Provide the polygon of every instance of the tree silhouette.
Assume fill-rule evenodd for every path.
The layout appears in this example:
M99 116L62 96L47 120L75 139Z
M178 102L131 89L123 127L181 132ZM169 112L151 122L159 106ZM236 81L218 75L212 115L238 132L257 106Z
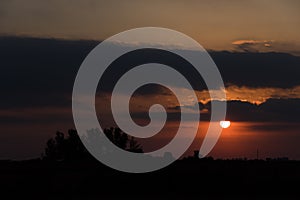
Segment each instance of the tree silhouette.
M136 141L134 137L130 137L130 139L127 134L123 132L120 128L112 128L108 129L104 129L104 133L109 140L117 146L121 148L122 149L132 152L141 153L143 153L142 146Z
M76 130L72 129L68 130L68 136L66 139L64 133L57 131L55 137L48 140L47 142L47 146L45 150L45 155L44 159L51 160L55 160L59 161L64 160L73 160L80 159L86 157L87 157L88 153L84 146L83 145Z
M131 137L129 141L129 147L128 151L139 153L143 153L143 151L142 146L133 138L135 137Z
M83 144L76 130L70 129L66 138L64 133L57 131L55 137L48 140L46 144L45 153L43 160L49 160L61 161L65 160L68 161L73 160L77 160L91 158L91 156L86 149ZM107 138L113 143L120 148L132 152L139 153L143 153L142 146L136 141L134 137L130 137L119 128L111 128L107 129L104 129L104 133Z

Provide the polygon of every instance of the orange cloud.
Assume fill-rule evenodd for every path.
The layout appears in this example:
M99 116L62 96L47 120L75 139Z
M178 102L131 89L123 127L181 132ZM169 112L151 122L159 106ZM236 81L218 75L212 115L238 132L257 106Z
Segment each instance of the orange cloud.
M241 50L247 52L251 51L250 52L254 51L261 50L261 48L268 47L268 48L272 47L272 42L273 44L274 40L237 40L235 41L234 41L230 44L234 45Z
M226 95L227 100L238 100L248 102L255 104L259 104L264 103L267 99L274 98L288 99L289 98L300 98L300 86L298 86L291 88L286 89L280 88L271 87L259 88L255 88L243 86L239 87L240 86L231 85L233 86L226 87ZM216 90L210 92L213 94L211 98L207 90L202 90L204 91L199 91L198 90L197 95L201 103L206 103L211 100L223 100L218 98L218 91Z
M237 40L231 43L234 45L238 45L249 44L267 44L271 45L269 44L275 41L273 40Z

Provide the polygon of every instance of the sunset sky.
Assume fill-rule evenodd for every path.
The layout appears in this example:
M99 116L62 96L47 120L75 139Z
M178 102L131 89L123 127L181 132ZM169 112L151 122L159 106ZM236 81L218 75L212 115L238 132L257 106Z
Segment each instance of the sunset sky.
M236 157L255 157L258 148L261 153L262 158L287 156L293 159L300 159L300 151L298 147L300 140L300 27L300 2L295 0L225 1L181 1L177 0L155 1L134 0L130 1L59 0L47 1L30 0L26 1L16 0L5 0L0 2L0 45L1 71L0 138L0 159L22 159L40 156L47 140L58 130L65 131L70 128L74 128L71 106L72 89L76 74L86 55L101 41L108 37L128 29L149 26L170 28L181 32L191 37L201 44L210 54L219 69L224 80L228 104L227 119L232 121L231 127L225 130L211 155L215 157L227 158ZM145 120L144 114L153 102L165 105L171 117L170 127L176 126L176 115L181 108L187 108L194 114L194 106L187 100L185 105L180 105L168 90L151 86L137 92L132 99L131 109L134 117L141 121ZM200 139L194 143L190 151L198 148L208 123L210 111L210 101L224 101L219 98L217 89L210 97L204 83L200 82L195 86L203 121L198 134ZM102 91L98 91L96 108L105 118L104 126L110 126L112 122L108 106L110 95L107 91L119 74L112 70L104 80L109 82ZM173 44L183 51L194 52L181 44ZM186 74L192 78L192 73L182 64ZM153 148L149 141L144 141L145 148ZM154 138L154 142L159 145L164 139ZM170 60L172 64L178 64L176 60ZM171 59L166 57L166 63Z
M30 0L26 1L14 0L5 0L0 2L0 20L1 28L0 33L8 35L13 35L62 38L90 39L101 40L119 32L132 28L150 26L163 27L173 29L184 33L195 39L207 49L223 50L226 49L238 49L237 45L249 44L266 51L271 47L271 49L288 51L299 54L300 37L299 35L300 29L299 25L300 21L299 9L300 5L299 1L295 0L286 0L288 1L276 0L272 1L268 0L240 1L236 0L222 1L189 1L171 0L161 1L157 0L151 1L136 0L126 1L103 1L91 0L85 1L77 0L73 1L69 0L60 0L46 1Z

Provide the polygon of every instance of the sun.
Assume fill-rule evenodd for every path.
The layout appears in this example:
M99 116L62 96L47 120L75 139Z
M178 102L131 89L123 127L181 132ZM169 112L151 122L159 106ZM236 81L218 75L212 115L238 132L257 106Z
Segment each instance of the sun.
M228 128L230 125L231 124L230 121L220 121L220 126L223 128Z

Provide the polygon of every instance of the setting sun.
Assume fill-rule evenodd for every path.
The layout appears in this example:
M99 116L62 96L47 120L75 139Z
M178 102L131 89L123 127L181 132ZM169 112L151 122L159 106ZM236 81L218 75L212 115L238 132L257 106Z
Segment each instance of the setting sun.
M231 124L230 121L220 121L220 126L223 128L228 128L230 125Z

